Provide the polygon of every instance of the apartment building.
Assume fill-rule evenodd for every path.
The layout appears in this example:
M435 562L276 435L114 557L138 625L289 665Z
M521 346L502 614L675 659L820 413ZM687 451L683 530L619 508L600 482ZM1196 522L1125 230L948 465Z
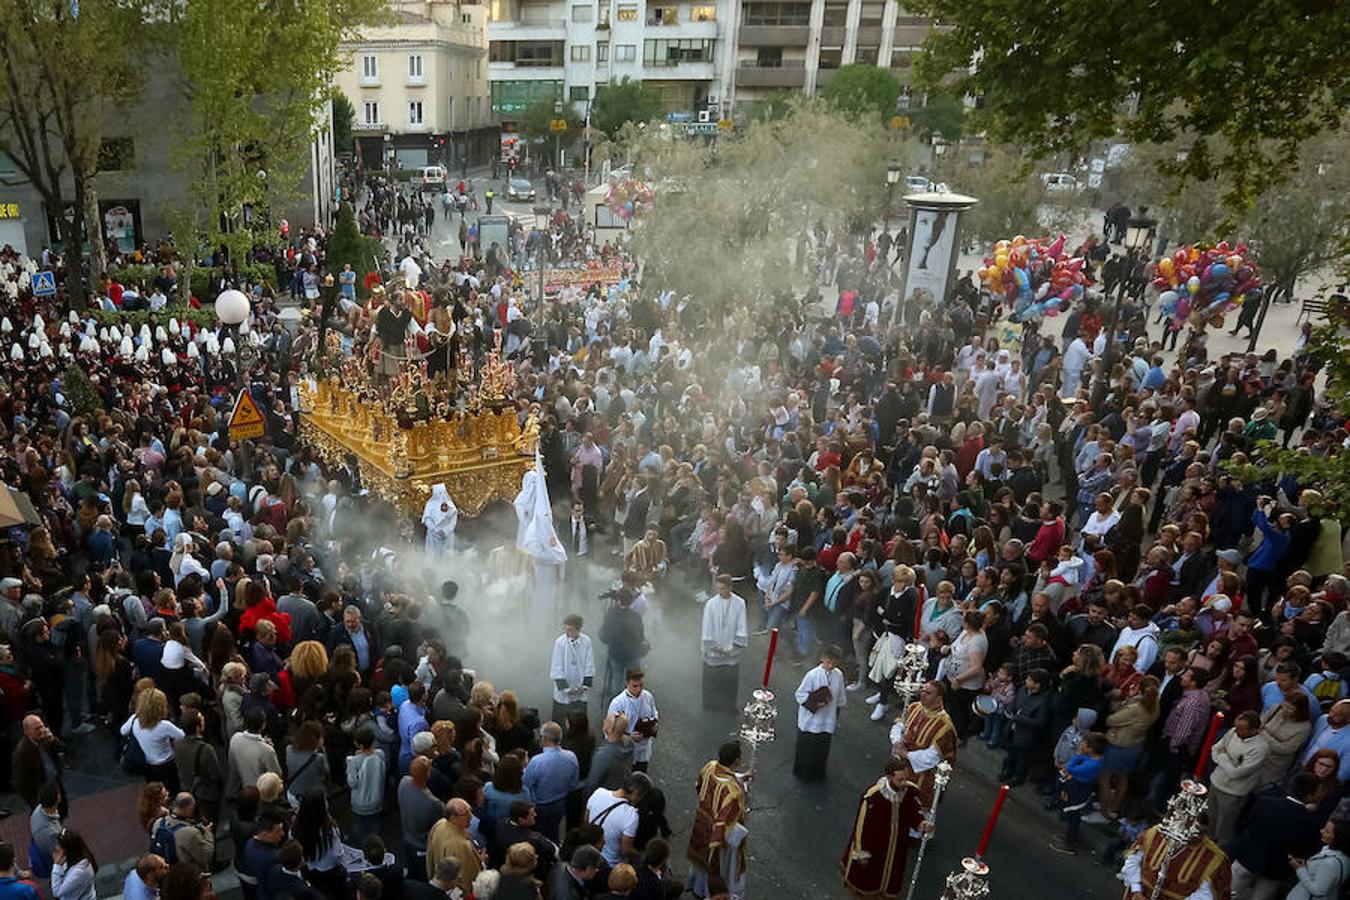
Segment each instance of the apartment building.
M498 139L495 118L489 106L487 16L486 6L456 3L452 0L391 0L392 23L363 29L359 40L343 45L351 64L334 79L337 86L349 97L355 109L353 132L366 169L389 166L406 169L433 164L445 165L452 170L489 161L496 152Z
M929 18L907 14L897 0L745 0L738 5L735 26L737 49L727 80L727 99L738 114L781 91L817 92L843 64L864 63L887 67L907 86L913 58L933 24Z
M646 82L661 91L666 112L676 118L690 116L721 100L723 75L732 60L729 50L734 48L734 32L729 31L736 0L489 0L489 68L492 114L507 124L535 101L567 102L582 114L600 85L629 78Z

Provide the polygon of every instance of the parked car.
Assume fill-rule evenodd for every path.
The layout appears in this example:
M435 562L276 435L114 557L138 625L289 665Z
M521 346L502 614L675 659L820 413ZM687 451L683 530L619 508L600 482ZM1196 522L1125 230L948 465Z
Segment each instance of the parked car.
M447 179L447 173L444 167L436 165L418 168L412 176L410 182L414 188L424 192L434 191L439 192L444 189Z
M923 176L917 175L906 176L904 183L906 190L912 192L926 192L932 189L932 185L929 179Z
M1081 190L1083 186L1074 175L1066 173L1042 173L1041 178L1047 190L1052 192L1075 191Z
M536 196L536 192L531 182L525 178L508 178L507 191L507 199L517 201L533 201Z

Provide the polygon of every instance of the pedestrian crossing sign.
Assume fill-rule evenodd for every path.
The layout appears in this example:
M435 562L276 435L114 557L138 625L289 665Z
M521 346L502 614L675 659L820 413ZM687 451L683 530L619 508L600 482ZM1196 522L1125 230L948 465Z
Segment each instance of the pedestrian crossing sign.
M229 423L230 439L235 440L243 440L261 437L266 432L266 422L256 403L248 392L245 390L240 392L235 404Z
M44 297L56 295L56 286L54 273L50 271L43 271L31 274L31 284L32 292L35 297Z

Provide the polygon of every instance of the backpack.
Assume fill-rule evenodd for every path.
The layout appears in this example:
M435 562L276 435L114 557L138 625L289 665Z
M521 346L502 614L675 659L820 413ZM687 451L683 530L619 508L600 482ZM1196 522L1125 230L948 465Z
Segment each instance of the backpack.
M187 823L181 823L174 825L168 825L168 817L164 817L156 821L151 837L149 852L159 855L171 866L178 862L176 843L176 832L185 827Z

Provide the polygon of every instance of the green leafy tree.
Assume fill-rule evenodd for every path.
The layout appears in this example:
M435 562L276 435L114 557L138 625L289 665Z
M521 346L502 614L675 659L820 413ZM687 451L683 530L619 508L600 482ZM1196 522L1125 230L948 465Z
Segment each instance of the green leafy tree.
M344 152L351 151L353 146L353 126L355 119L355 110L351 100L340 90L334 87L330 95L332 106L334 144L338 152Z
M335 274L340 272L345 264L350 264L354 272L358 273L358 291L365 291L360 283L362 275L375 269L384 252L378 239L362 235L359 231L352 205L344 202L339 208L337 223L330 237L326 257L326 264L330 273Z
M116 121L116 112L137 101L143 90L145 63L163 34L151 0L86 3L79 7L64 0L0 0L0 147L55 215L65 217L64 174L69 173L73 188L74 216L63 228L67 252L78 259L81 235L88 242L90 278L95 281L106 267L95 177L106 125ZM76 304L84 304L85 287L76 277L71 286Z
M103 400L93 385L84 369L77 365L71 365L66 369L62 378L62 391L73 414L87 418L95 416L105 409Z
M909 110L909 115L913 128L926 139L937 133L948 141L958 141L962 136L964 131L966 110L963 98L944 92L936 92L928 96L923 106Z
M900 83L890 71L873 65L860 63L841 66L826 83L820 93L823 100L835 108L853 117L889 116L895 113L901 90Z
M657 88L643 81L634 81L626 76L622 81L609 83L598 88L591 110L591 124L593 128L611 137L616 136L626 123L647 123L661 116L663 109L663 101Z
M1051 234L1061 230L1068 231L1080 222L1088 201L1085 193L1052 194L1048 191L1029 157L1012 148L1000 146L985 146L975 155L964 147L953 147L934 165L933 180L947 184L951 191L977 197L979 203L961 215L961 234L976 247L988 247L995 241L1021 234L1030 236Z
M555 145L568 146L584 131L584 122L569 105L563 104L561 112L555 112L555 102L546 98L541 98L530 104L522 113L518 122L518 131L524 139L537 148L534 152L545 157L553 157ZM559 118L566 123L566 129L559 133L552 132L551 123Z
M751 122L744 129L713 142L669 136L647 129L625 150L656 193L653 209L634 220L631 247L647 266L647 281L696 298L717 313L733 316L769 309L784 293L804 290L808 284L797 250L804 249L806 230L818 224L841 230L857 222L878 222L884 214L886 161L910 154L898 135L871 123L861 123L817 100L797 99L783 119Z
M945 26L930 33L917 65L919 83L982 97L981 125L996 139L1028 147L1038 155L1081 151L1092 141L1122 134L1137 143L1160 143L1179 138L1192 142L1186 158L1159 161L1164 174L1207 180L1221 175L1226 202L1245 210L1264 187L1283 177L1303 141L1342 122L1350 89L1350 60L1344 52L1344 36L1350 32L1350 5L1243 2L1224 6L1222 15L1193 14L1191 9L1118 4L1067 10L1032 20L993 0L914 0L905 11L938 19Z
M379 21L385 9L382 0L290 0L284 14L252 0L187 0L174 7L179 62L189 111L180 128L178 164L191 180L186 217L192 232L211 246L226 246L233 261L240 261L259 235L272 229L267 211L299 196L311 141L329 104L331 78L345 62L339 43L353 37L361 24Z

